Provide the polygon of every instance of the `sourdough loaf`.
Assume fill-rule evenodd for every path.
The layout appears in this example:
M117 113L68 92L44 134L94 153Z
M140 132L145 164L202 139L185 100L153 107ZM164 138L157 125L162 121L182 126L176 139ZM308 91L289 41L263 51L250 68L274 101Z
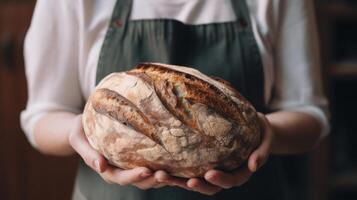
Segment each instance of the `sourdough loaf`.
M134 69L130 71L110 74L100 82L86 104L83 115L83 127L86 135L91 145L108 159L111 164L124 169L128 169L140 166L144 166L154 170L163 169L175 176L184 177L200 177L208 170L214 168L225 170L232 170L242 165L247 159L250 154L260 143L260 129L256 112L252 105L235 90L228 82L218 79L209 77L192 68L153 63L140 64Z

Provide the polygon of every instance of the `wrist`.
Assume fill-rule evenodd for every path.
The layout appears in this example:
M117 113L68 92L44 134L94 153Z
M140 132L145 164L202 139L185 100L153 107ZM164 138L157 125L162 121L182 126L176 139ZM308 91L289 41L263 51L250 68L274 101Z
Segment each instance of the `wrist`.
M269 124L269 128L271 133L271 139L270 150L270 154L277 154L278 152L277 136L278 130L278 125L274 119L270 114L269 114L265 116Z
M70 133L75 121L76 115L72 113L64 112L56 112L52 113L49 113L43 116L36 124L34 134L36 141L37 146L35 147L42 153L48 155L62 156L66 156L74 154L74 151L68 140Z
M69 146L66 148L68 154L75 154L76 152L74 147L73 146L73 139L78 133L78 132L82 131L82 114L77 115L73 116L71 120L70 119L70 124L67 131L66 132L66 144Z
M271 128L274 133L274 141L272 144L272 153L281 155L298 154L307 152L311 150L314 146L318 140L319 135L318 128L316 121L311 117L303 113L288 111L280 111L273 113L269 114L266 116L269 121L271 125Z

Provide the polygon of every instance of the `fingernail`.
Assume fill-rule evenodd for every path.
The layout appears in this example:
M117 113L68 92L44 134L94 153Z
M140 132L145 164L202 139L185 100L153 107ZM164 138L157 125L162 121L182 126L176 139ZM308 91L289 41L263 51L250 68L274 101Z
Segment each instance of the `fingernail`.
M94 162L95 170L98 172L102 171L100 169L100 165L99 160L95 160Z
M189 188L193 188L197 186L198 185L191 182L189 182L186 184Z
M214 173L211 173L207 174L205 178L207 179L205 180L214 180L216 176Z

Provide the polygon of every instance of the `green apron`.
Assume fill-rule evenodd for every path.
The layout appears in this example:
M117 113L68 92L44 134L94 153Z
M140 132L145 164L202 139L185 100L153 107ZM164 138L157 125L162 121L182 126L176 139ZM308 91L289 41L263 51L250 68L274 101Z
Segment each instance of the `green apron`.
M160 19L150 20L129 20L132 0L117 0L109 27L101 50L97 72L97 83L104 77L113 72L128 70L140 62L158 62L193 67L208 75L216 76L229 81L261 112L266 112L264 104L264 90L263 67L257 44L253 34L247 6L245 0L231 0L237 19L233 22L198 25L187 25L175 20ZM213 196L207 196L194 192L175 187L166 187L158 189L142 190L129 186L110 185L103 181L99 175L88 167L82 162L80 165L75 185L73 199L78 200L125 200L148 200L161 199L180 200L225 199L254 200L258 199L273 200L286 199L285 189L278 159L272 156L267 163L242 186L223 191Z

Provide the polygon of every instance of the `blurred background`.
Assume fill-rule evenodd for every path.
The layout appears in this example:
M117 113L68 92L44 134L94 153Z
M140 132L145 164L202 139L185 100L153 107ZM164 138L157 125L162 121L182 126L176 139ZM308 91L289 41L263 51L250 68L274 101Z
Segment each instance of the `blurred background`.
M328 138L324 139L314 152L307 155L297 156L285 158L288 162L290 184L293 186L297 199L320 200L357 200L357 194L357 58L357 0L314 0L319 29L325 90L330 100L332 130ZM29 25L34 6L36 0L0 0L0 200L59 200L70 199L76 167L77 158L54 158L39 154L29 145L19 126L19 113L25 106L27 96L22 53L23 40Z

